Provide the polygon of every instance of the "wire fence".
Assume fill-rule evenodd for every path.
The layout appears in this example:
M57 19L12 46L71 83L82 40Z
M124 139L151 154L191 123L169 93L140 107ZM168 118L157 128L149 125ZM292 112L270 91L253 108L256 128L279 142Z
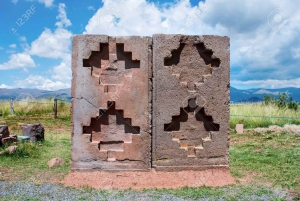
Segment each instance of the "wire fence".
M52 104L51 101L48 102L36 101L34 98L30 100L26 99L22 99L18 100L19 99L10 98L9 102L10 104L10 115L15 115L16 111L16 102L19 105L23 105L23 109L25 108L24 105L30 106L28 105L52 105L53 107L53 112L54 118L57 118L58 110L58 102L63 103L70 103L69 101L56 98L50 99L49 100L53 100Z
M66 103L70 104L70 101L65 100L56 98L48 99L53 101L54 102L48 101L49 102L36 101L35 99L29 100L24 99L18 100L19 99L10 98L9 103L10 101L10 113L11 115L15 115L16 111L15 103L22 104L33 104L48 105L52 105L53 107L53 114L54 118L57 118L58 110L59 106L58 108L59 103ZM279 119L296 119L296 120L300 119L300 116L272 116L254 115L234 114L230 114L230 117L252 118L260 118ZM245 102L239 103L231 102L230 104L231 106L248 105L253 105L262 104L262 102Z
M300 116L289 116L291 117L287 116L257 116L259 115L255 116L248 115L236 114L230 114L231 117L238 117L253 118L266 118L281 119L300 119Z

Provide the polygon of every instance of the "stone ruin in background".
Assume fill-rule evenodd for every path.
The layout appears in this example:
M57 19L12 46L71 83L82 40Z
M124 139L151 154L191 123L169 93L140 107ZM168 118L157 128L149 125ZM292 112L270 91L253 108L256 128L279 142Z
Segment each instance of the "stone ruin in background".
M73 37L72 64L73 77L72 82L72 121L73 125L72 140L72 170L86 170L97 169L107 171L138 170L145 171L155 168L164 171L197 170L219 167L229 168L229 54L229 38L216 36L202 36L168 35L158 34L151 37L111 37L104 35L78 35Z

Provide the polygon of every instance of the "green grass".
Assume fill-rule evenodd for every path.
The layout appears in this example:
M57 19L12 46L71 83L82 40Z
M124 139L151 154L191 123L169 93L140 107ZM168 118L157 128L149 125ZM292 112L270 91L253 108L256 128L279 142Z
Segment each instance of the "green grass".
M164 194L168 194L184 198L200 199L206 196L212 199L223 198L226 200L238 200L246 196L246 200L251 200L251 195L270 195L274 194L274 189L281 189L289 191L300 198L300 136L293 134L267 132L263 134L255 132L243 135L239 135L231 131L230 160L231 173L237 180L250 174L253 175L253 184L247 185L238 184L233 186L218 188L203 187L199 188L164 189L144 190L155 199L161 198ZM0 169L2 180L23 181L30 181L36 183L41 183L55 181L60 181L70 171L71 127L70 110L69 108L55 120L52 114L36 114L21 116L5 116L0 117L0 123L8 125L11 133L17 134L21 134L20 126L24 123L39 123L43 124L46 130L45 135L45 141L41 143L22 143L18 144L18 151L11 155L6 154L0 157ZM247 105L243 106L231 106L231 113L236 114L254 115L291 116L299 116L299 111L295 112L288 110L278 110L274 109L272 112L266 113L270 108L265 108L261 105ZM283 120L266 121L259 118L252 119L247 118L243 119L233 117L230 123L232 128L237 123L244 123L247 128L262 126L267 126L272 124L283 125L290 122L285 119ZM62 157L66 162L65 164L49 169L46 162L55 157ZM83 188L83 192L94 192L94 190L89 188ZM275 196L273 200L285 200ZM0 151L4 149L0 147Z
M39 116L41 115L46 116L44 115L53 116L54 114L53 110L54 108L54 100L52 99L39 99L35 100L28 100L16 101L14 102L14 106L15 116ZM70 116L70 111L71 103L64 101L62 101L58 100L57 105L58 115L61 116ZM7 117L11 115L10 105L10 101L0 101L0 113L3 117Z
M239 117L231 116L230 121L230 127L234 128L236 124L244 124L244 128L248 128L267 127L270 125L277 125L282 126L286 124L300 124L300 109L297 111L285 108L284 109L280 109L272 104L268 105L260 104L246 104L242 105L230 105L230 114L233 115L261 116L267 116L265 117ZM40 116L46 117L46 118L54 116L53 107L53 99L39 99L31 103L21 102L17 102L14 104L15 108L15 115L13 116L10 115L10 105L9 101L4 101L0 102L0 114L2 114L2 117L7 118L24 117L25 119L32 118L40 118ZM60 117L69 118L71 114L71 104L67 102L63 101L58 101L58 114ZM287 119L269 118L269 116L277 117L281 116L290 117L295 117L295 119Z
M300 192L300 136L298 135L282 133L275 133L269 132L265 134L256 133L245 135L239 135L232 132L231 135L230 158L231 172L237 176L245 176L247 173L252 172L256 175L258 181L271 183L274 186L291 190L291 191Z
M51 180L58 181L62 179L70 170L70 157L71 141L70 118L60 118L56 119L48 117L42 117L38 119L33 118L33 119L24 120L23 117L11 117L5 119L5 123L9 126L11 133L17 134L21 134L20 126L15 126L22 123L42 123L45 128L45 142L29 143L17 143L18 149L13 155L6 154L0 156L0 170L5 180L14 180L38 182L43 182ZM65 160L65 164L49 169L46 162L55 157L59 157ZM6 148L7 147L0 147L0 152Z
M261 103L257 103L259 104L251 104L235 105L231 105L230 108L230 114L233 115L259 116L267 116L265 117L241 117L231 116L230 119L230 127L234 129L236 124L244 124L244 128L248 128L267 127L270 125L274 125L283 126L286 124L295 124L299 125L300 123L300 108L298 111L292 110L287 108L281 109L273 105L265 105ZM280 118L269 118L269 116L274 117L293 117L296 119Z

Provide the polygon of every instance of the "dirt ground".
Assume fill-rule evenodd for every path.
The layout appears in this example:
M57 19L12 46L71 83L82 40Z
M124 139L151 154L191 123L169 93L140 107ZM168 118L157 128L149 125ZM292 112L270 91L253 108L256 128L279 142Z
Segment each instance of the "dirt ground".
M126 189L130 188L138 190L145 188L147 189L152 188L178 188L187 186L191 187L208 186L214 187L227 185L236 183L234 179L230 174L229 170L224 168L217 169L211 169L200 171L191 171L169 172L158 172L153 169L149 172L103 172L99 171L87 172L71 172L67 175L63 181L63 185L75 187L86 186L92 187L98 189Z
M155 188L161 189L162 188L179 188L187 186L192 187L209 186L213 187L233 184L237 183L231 175L229 170L224 168L220 168L218 169L210 169L199 171L162 172L153 169L149 172L103 172L99 171L85 172L70 172L62 182L66 186L78 187L87 186L99 189L126 189L130 188L138 190L146 188L146 189ZM285 125L284 127L274 126L269 126L269 128L265 128L247 129L247 131L254 131L263 133L270 131L278 133L282 132L300 134L300 125ZM244 184L249 183L255 175L250 174L243 178L238 181Z

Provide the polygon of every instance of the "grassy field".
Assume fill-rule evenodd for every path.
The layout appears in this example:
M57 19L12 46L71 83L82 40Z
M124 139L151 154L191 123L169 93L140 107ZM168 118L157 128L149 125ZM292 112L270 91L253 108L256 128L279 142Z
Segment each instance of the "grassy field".
M169 189L159 189L145 190L144 192L155 200L160 199L166 195L170 195L186 199L193 199L208 198L211 200L217 200L222 197L225 200L264 200L263 197L252 197L255 196L269 196L270 200L285 200L289 199L300 200L300 136L295 134L279 133L268 132L263 134L255 132L243 135L235 134L232 128L230 139L230 167L232 175L236 178L238 184L231 186L216 188L205 187L195 188L184 188L175 190ZM46 129L45 140L43 143L22 143L18 144L18 151L11 155L4 155L0 156L0 163L1 181L12 181L31 182L35 184L42 184L46 182L59 182L67 175L70 169L71 129L70 108L70 104L65 104L62 110L59 110L59 117L54 120L50 107L47 113L41 116L42 112L35 114L31 112L21 115L13 116L7 115L7 106L0 105L0 113L5 114L0 117L0 124L5 124L9 126L11 132L17 134L21 134L20 125L24 123L42 123ZM256 115L299 116L299 112L275 110L270 110L273 108L265 108L261 105L257 105L250 107L249 105L239 106L231 106L231 113L235 114ZM286 119L282 120L264 122L265 120L261 118L250 119L235 117L231 119L231 127L234 127L236 123L243 123L249 128L259 126L267 126L271 124L283 125L286 123L300 123L298 122L291 122ZM79 192L100 194L104 196L103 201L111 195L106 191L99 191L85 187L79 190L71 189L70 192ZM62 157L67 163L50 169L47 166L47 162L53 157ZM124 191L115 191L120 198L125 197L133 192L131 189ZM4 149L0 147L0 152Z
M231 105L230 108L230 127L234 129L236 124L244 124L244 128L248 128L267 127L270 125L275 125L282 126L286 124L295 124L300 125L300 109L297 111L286 108L281 109L273 105L265 105L260 103L258 104L253 104ZM235 115L256 116L254 117L248 117L232 116ZM291 118L276 118L277 117L293 117ZM274 118L269 118L273 116Z
M54 110L54 99L39 99L37 100L27 100L17 101L13 102L15 114L15 116L38 116L43 115L43 116L47 115L52 116L54 115L53 108ZM61 116L70 116L70 108L71 104L69 102L58 100L57 104L58 114ZM3 117L7 117L11 115L10 101L0 101L0 113Z
M70 117L60 117L56 119L48 116L42 117L11 117L0 120L4 123L9 126L11 133L21 135L20 125L24 123L41 123L45 128L45 141L40 143L19 143L17 151L12 155L6 155L0 156L0 171L2 174L4 180L22 180L36 182L59 181L67 174L70 168L70 163L71 131L71 122ZM56 157L60 157L66 161L66 163L50 171L47 164L49 160ZM3 146L0 150L5 150Z

